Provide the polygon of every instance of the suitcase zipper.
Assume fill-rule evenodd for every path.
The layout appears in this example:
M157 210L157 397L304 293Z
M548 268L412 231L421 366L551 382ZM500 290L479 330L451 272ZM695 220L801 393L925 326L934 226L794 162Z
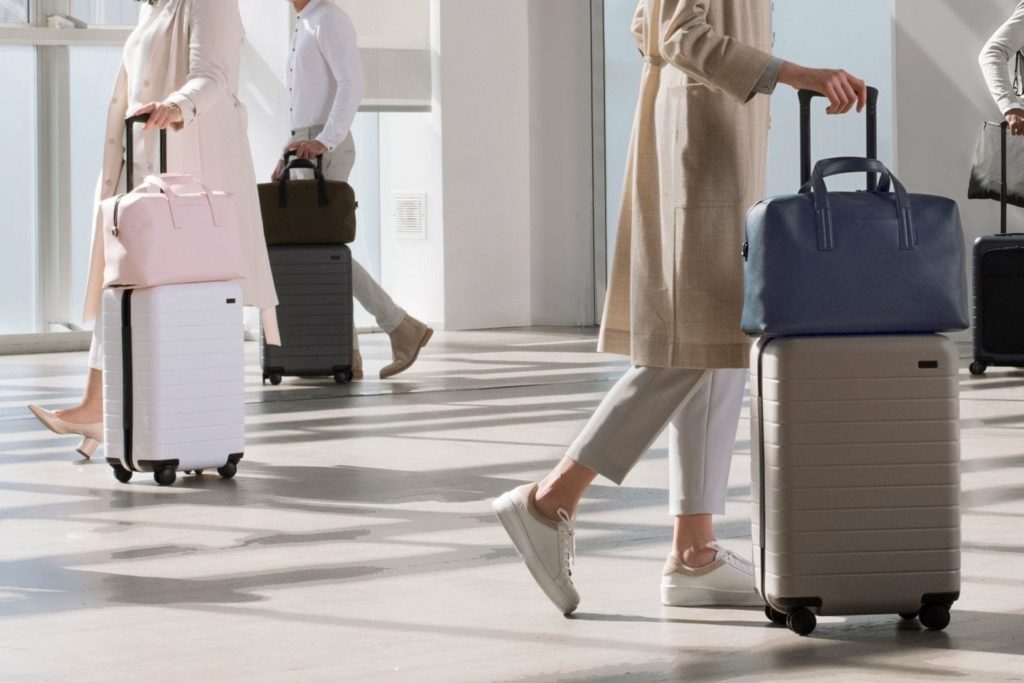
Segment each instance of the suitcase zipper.
M124 291L121 304L122 324L121 334L122 350L123 395L122 399L123 407L124 459L126 467L131 471L137 471L133 459L133 379L132 330L131 303L133 290L129 289Z

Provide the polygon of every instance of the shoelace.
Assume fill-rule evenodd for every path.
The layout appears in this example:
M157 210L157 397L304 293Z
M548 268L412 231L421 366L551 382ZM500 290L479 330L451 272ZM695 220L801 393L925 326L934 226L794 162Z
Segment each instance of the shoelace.
M748 575L753 576L754 572L753 564L744 558L721 546L716 541L708 544L708 547L716 550L716 560L723 560L728 564L738 570L743 572Z
M569 577L572 578L572 569L574 565L575 546L574 525L574 518L568 514L565 510L560 508L557 512L558 516L561 521L558 525L559 541L561 549L564 553L563 557L564 567Z

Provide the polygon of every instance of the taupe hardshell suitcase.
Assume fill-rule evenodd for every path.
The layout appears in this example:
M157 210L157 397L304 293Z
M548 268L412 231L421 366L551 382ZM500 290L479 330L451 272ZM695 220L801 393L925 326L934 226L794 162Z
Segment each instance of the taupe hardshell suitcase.
M753 350L751 387L754 561L757 590L765 600L767 617L805 636L817 625L815 615L898 614L906 619L919 618L930 629L944 629L960 589L959 434L959 359L953 343L939 335L904 336L783 338L758 341Z

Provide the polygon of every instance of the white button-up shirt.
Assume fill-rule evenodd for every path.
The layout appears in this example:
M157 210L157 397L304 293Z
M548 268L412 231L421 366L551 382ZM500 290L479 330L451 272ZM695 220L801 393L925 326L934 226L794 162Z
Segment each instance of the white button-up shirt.
M328 0L312 0L298 15L298 22L291 40L288 68L288 81L291 127L294 131L323 125L323 129L316 139L331 150L347 138L364 93L365 87L354 25L342 9Z

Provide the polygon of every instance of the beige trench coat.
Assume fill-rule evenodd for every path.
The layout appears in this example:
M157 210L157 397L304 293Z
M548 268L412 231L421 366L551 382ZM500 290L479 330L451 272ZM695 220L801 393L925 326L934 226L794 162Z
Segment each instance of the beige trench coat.
M184 114L184 123L168 133L168 171L195 175L213 188L235 195L247 278L241 283L246 305L260 307L269 343L279 343L275 310L278 302L265 245L255 174L247 134L247 112L237 97L243 30L237 0L168 0L167 4L142 5L139 27L156 20L165 26L151 50L143 92L130 92L129 78L122 62L108 112L102 174L98 185L96 217L84 318L92 321L98 313L102 294L104 247L99 202L114 195L120 186L124 155L124 122L129 106L169 100L178 104ZM157 169L155 130L145 138L144 161Z
M632 31L645 58L641 93L632 135L618 235L600 339L599 350L629 356L639 366L688 368L742 368L748 365L749 341L740 330L743 295L743 262L741 257L746 210L763 197L770 116L768 97L750 97L771 60L771 0L641 0Z

